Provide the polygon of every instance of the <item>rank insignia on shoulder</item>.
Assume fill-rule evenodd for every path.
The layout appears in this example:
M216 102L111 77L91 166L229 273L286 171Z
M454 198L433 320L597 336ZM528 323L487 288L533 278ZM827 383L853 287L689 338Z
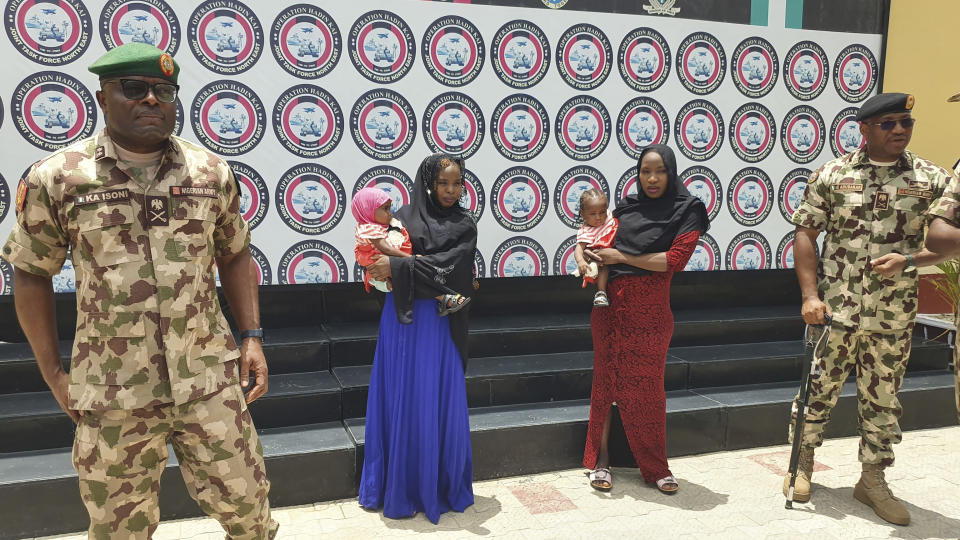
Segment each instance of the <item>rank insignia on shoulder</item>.
M160 196L147 196L146 201L147 223L148 227L152 227L165 226L169 224L169 211L168 198Z
M27 182L21 179L18 186L16 197L16 212L18 216L22 212L24 207L25 207L28 190Z
M170 195L174 197L190 197L195 196L200 197L217 198L218 194L218 190L216 188L206 187L182 186L171 186L170 191Z

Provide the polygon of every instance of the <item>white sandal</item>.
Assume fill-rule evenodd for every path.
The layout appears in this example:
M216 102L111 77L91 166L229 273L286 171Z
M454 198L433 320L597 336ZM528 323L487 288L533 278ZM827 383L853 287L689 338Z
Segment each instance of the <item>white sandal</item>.
M679 485L675 477L669 475L656 481L657 488L663 493L672 495L676 493L679 489Z
M609 492L612 488L612 476L608 468L597 468L589 473L590 485L593 489L604 492Z

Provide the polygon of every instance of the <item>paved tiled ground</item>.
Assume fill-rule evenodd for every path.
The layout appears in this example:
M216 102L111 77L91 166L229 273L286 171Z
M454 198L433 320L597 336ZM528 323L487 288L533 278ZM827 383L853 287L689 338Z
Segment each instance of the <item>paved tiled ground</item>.
M691 456L671 460L671 468L680 481L680 493L669 497L644 484L635 470L614 469L614 489L608 495L591 490L582 469L475 483L476 503L464 513L446 513L435 527L420 514L411 519L391 520L360 508L355 499L276 509L274 515L281 524L280 539L335 538L352 539L406 537L423 534L438 538L516 538L525 540L580 538L594 540L611 538L808 539L812 540L890 538L905 539L960 538L960 426L933 430L908 432L897 449L898 465L887 472L896 495L904 500L914 519L908 528L886 524L852 497L852 488L859 475L860 466L856 459L857 439L851 438L828 441L818 452L812 503L785 510L780 488L790 450L785 446ZM218 524L208 518L161 523L155 539L223 539ZM70 535L57 538L80 539L83 535Z

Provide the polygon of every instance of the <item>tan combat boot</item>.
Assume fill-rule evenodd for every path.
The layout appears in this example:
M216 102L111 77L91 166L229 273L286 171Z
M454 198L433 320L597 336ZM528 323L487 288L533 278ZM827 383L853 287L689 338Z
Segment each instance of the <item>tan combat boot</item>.
M888 522L899 525L908 525L910 521L910 514L904 505L894 497L886 482L883 467L879 465L863 463L862 468L862 474L854 489L854 497L859 501L871 507L877 515Z
M806 502L810 501L811 482L814 463L814 449L802 447L798 467L798 473L795 481L794 490L793 501L800 502ZM785 497L789 496L790 475L788 473L784 479L783 488L783 493Z

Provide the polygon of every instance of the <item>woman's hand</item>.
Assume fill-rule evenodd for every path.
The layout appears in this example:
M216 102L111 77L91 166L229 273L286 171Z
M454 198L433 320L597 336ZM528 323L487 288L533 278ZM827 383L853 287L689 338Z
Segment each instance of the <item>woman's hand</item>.
M390 263L390 256L381 255L374 259L374 262L366 267L372 280L383 281L388 278L392 277L392 273Z
M626 259L620 251L614 248L603 248L596 250L585 250L584 254L590 259L597 262L602 265L608 265L625 263Z

